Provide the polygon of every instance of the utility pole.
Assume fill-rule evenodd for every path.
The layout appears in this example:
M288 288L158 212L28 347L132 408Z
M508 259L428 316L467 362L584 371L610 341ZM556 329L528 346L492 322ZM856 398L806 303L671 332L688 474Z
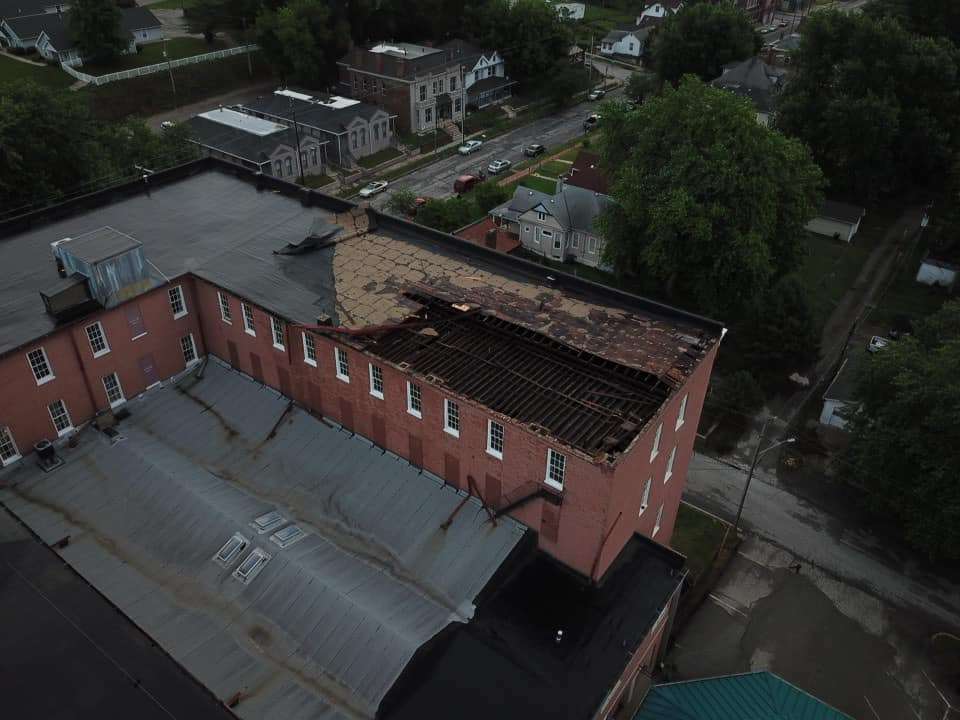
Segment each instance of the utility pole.
M299 130L296 116L296 112L294 104L294 99L290 97L289 105L291 110L294 126L297 150L297 160L299 169L300 181L302 183L304 179L302 156L300 146Z
M246 20L245 15L242 19L243 34L245 43L249 46L249 38L247 32ZM252 79L252 68L251 53L249 51L245 53L246 55L247 62L248 68L248 76Z
M162 52L163 56L167 63L167 67L171 84L173 94L176 101L176 88L174 78L172 72L172 68L169 56L166 49L166 43L168 39L164 38L163 43L163 48Z
M461 143L466 140L465 129L466 106L465 95L465 76L462 61L459 66L460 72L461 109Z
M768 416L763 423L750 467L739 504L733 529L734 537L737 533L740 525L741 516L747 495L759 458L768 452L782 445L795 442L796 438L792 437L782 440L771 445L765 449L761 450L761 446L763 442L768 425L770 421L777 419L772 416Z

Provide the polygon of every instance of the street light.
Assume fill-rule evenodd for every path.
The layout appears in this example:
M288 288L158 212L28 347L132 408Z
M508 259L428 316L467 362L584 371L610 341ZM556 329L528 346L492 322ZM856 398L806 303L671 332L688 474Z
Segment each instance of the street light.
M739 526L744 505L756 466L760 457L770 451L785 444L795 443L796 437L790 437L777 442L761 450L761 447L767 427L771 419L776 419L771 416L764 421L746 481L740 501L733 529L734 535L738 532Z

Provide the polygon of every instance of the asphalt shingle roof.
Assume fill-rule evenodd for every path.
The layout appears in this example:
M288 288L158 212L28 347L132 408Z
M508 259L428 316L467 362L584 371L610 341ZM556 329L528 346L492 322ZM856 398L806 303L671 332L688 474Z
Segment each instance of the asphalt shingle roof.
M69 26L70 12L60 14L52 13L14 20L16 33L24 38L18 27L29 28L37 28L41 31L46 33L53 48L60 52L71 49L75 44ZM154 14L146 7L121 8L120 30L122 34L129 35L137 30L149 28L159 28L161 24Z
M753 57L738 63L730 64L724 67L723 74L711 82L713 86L731 91L738 95L750 99L760 112L771 112L775 105L775 97L783 81L784 72L767 64L757 57Z
M371 104L362 102L343 108L336 109L314 102L273 93L258 97L245 105L236 107L257 113L262 113L291 120L295 114L297 123L314 127L336 134L342 134L353 120L358 117L368 120L372 119L377 113L384 112L381 108Z

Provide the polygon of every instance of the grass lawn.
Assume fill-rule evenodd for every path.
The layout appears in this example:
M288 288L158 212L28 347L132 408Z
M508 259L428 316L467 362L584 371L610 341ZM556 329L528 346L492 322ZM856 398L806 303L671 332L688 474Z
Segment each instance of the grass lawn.
M571 163L557 160L552 160L545 163L536 170L537 174L547 177L555 178L562 174L568 173L571 167Z
M155 3L149 6L152 9L171 9L192 8L195 4L195 0L161 0L161 2Z
M452 139L444 129L439 129L434 131L419 135L413 133L403 134L398 137L398 141L402 144L408 147L416 147L420 149L421 154L429 153L433 152L435 148L439 148L451 142Z
M31 80L41 85L52 87L69 87L75 80L58 67L45 65L41 67L21 62L6 56L5 54L0 54L0 84L21 79Z
M370 168L398 157L402 155L400 151L393 147L389 147L372 155L367 156L358 160L358 164L365 168Z
M99 64L86 64L80 69L91 75L101 75L164 62L163 51L165 45L169 60L173 60L223 49L227 46L222 41L216 40L211 45L199 38L172 38L165 43L159 42L144 46L134 55L126 55L118 57L115 61L107 65Z
M671 543L672 548L687 557L687 568L690 572L693 583L710 567L727 531L728 525L685 503L681 502Z
M903 259L894 277L871 315L870 320L885 327L892 327L899 316L904 316L914 321L930 315L937 311L948 297L947 289L940 287L931 287L918 283L915 278L922 260L927 251L927 245L923 239L912 248L909 256Z
M315 189L323 187L329 183L333 182L333 178L324 174L316 174L312 175L306 175L300 184L306 187Z
M556 190L556 181L527 175L519 181L519 185L535 190L552 195Z
M823 326L832 311L853 284L869 254L871 248L834 240L818 235L808 234L808 252L800 271L800 276L806 287L819 328Z

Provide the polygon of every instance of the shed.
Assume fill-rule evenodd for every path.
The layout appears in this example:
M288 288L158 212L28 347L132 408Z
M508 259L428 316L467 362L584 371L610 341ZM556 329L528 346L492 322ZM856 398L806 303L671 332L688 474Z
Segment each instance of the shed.
M809 221L806 226L807 230L816 234L851 242L859 229L860 223L866 212L864 207L825 199L816 217Z

